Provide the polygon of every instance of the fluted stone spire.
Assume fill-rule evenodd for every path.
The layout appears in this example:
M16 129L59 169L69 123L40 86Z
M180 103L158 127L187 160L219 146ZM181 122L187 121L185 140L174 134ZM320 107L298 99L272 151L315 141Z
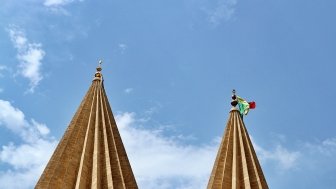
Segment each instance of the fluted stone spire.
M232 107L226 127L214 165L208 185L206 189L268 189L268 186L264 176L248 133L239 111L235 106L238 104L236 98L234 90L234 93L232 97L233 101L231 103Z
M39 180L35 188L38 189L85 189L89 188L98 189L138 189L137 184L135 179L122 141L110 106L104 89L101 64L103 62L100 61L91 86L86 94L65 133L58 145Z

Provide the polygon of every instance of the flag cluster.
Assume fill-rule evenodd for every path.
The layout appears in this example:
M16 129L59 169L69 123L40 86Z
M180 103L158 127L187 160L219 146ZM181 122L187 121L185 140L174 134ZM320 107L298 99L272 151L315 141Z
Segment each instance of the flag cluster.
M243 115L247 115L250 109L254 109L256 107L256 103L254 101L250 102L248 102L242 98L238 96L237 95L238 104L240 113Z

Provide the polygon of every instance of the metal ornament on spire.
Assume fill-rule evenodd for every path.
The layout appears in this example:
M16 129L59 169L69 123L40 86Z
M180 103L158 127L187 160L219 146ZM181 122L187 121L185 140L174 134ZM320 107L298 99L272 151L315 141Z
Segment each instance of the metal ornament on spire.
M240 112L241 116L246 115L247 115L250 109L255 109L256 107L256 103L253 101L248 102L241 97L236 95L236 91L237 90L233 89L232 94L232 99L231 104L233 107L231 108L235 109L235 108L238 104L238 108Z
M236 94L236 90L234 89L233 88L232 95L232 99L231 104L233 107L237 107L236 106L238 103Z
M99 60L98 64L97 71L101 71L102 69L101 64L102 66L103 61L101 60Z
M93 80L102 80L102 76L101 72L102 68L101 66L103 62L102 60L99 60L98 65L96 69L97 70L94 76L95 76Z

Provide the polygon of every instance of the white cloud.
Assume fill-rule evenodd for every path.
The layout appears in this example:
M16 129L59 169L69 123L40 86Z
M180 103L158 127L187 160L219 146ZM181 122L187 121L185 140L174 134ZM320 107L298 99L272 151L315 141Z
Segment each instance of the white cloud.
M336 149L336 138L330 138L325 140L322 142L322 144L323 146L331 149Z
M13 43L14 47L18 50L17 59L18 59L20 63L18 67L19 73L22 76L26 78L30 81L30 86L29 90L30 92L34 92L34 90L38 85L43 78L41 71L42 61L45 55L45 51L42 49L42 45L39 43L29 43L27 37L26 39L25 33L16 27L12 27L8 29L10 37Z
M44 6L53 13L64 15L68 16L71 15L64 7L69 4L76 2L82 2L85 0L44 0Z
M305 143L305 147L307 147L309 151L313 153L314 154L318 153L323 155L331 157L336 155L336 137L332 138L328 138L322 141L313 143Z
M2 146L0 157L1 161L7 163L12 166L13 166L15 170L20 169L28 169L33 166L39 166L41 165L41 161L45 163L48 161L49 156L46 156L46 154L51 154L52 151L55 145L51 142L42 139L38 139L32 143L24 143L20 145L16 146L12 143L7 144L9 145Z
M217 1L217 5L214 9L210 10L207 10L209 22L215 26L219 25L221 22L230 20L232 17L235 11L235 7L237 3L237 0L219 0Z
M18 135L26 142L33 142L48 135L49 131L48 127L45 124L39 123L33 119L29 120L31 121L26 120L24 113L19 109L12 106L12 105L9 101L1 100L0 98L0 126L4 126L13 132Z
M33 188L37 181L57 144L57 141L44 139L40 139L32 143L24 143L19 145L15 145L12 143L2 146L0 153L0 161L9 165L10 167L9 169L0 172L0 189L24 189Z
M218 146L218 141L211 144L198 146L185 144L174 136L170 137L164 136L162 128L158 129L146 129L140 125L144 123L143 119L136 119L135 114L126 112L116 116L116 120L131 162L135 174L140 188L148 189L189 188L196 189L205 187L208 180ZM8 169L0 172L0 183L5 183L0 186L7 189L23 189L32 188L41 174L57 143L58 142L48 135L49 129L46 125L39 123L33 119L27 120L24 114L20 109L13 107L11 103L0 99L0 125L9 129L19 136L24 141L20 144L10 143L1 147L0 152L0 162L9 165Z
M173 136L169 137L163 135L163 130L147 129L134 125L140 125L143 123L143 119L135 119L135 114L127 112L116 116L116 118L126 149L140 188L149 189L154 189L158 188L162 189L175 188L191 188L195 189L200 188L205 188L213 165L218 146L218 141L214 142L211 144L197 146L185 144L180 140Z
M44 5L48 7L55 6L62 6L70 3L74 1L75 0L45 0L44 3Z
M6 127L12 131L16 133L18 133L28 124L25 119L23 112L16 108L12 106L10 102L2 100L0 100L0 126L2 125Z
M32 120L32 123L36 128L38 130L40 134L44 136L49 134L50 132L49 128L44 124L36 122L33 118Z
M276 163L277 166L283 171L291 169L296 167L299 162L299 158L301 157L301 152L299 151L290 151L280 144L276 145L275 149L267 150L263 148L257 144L252 140L252 142L255 149L258 155L258 158L262 161L266 163L270 161L271 162Z
M17 145L11 142L6 145L2 145L0 151L0 163L5 163L10 167L0 172L0 182L1 184L0 189L23 189L32 188L35 184L53 151L57 143L57 141L48 135L49 129L46 125L39 123L33 119L30 121L26 120L23 112L19 109L12 106L10 102L2 100L0 100L0 126L4 126L12 131L21 138L23 142Z
M129 93L133 92L134 89L132 88L127 88L123 91L127 94L131 94Z
M269 161L269 160L277 162L281 169L287 170L295 167L298 162L299 158L301 153L298 151L290 151L284 147L280 145L277 145L275 149L271 151L267 151L259 148L258 152L259 152L261 160Z
M334 164L336 153L336 137L327 138L322 140L309 141L303 142L290 143L291 145L290 149L284 145L288 141L286 141L285 137L275 139L276 145L269 149L264 148L253 142L254 147L258 155L259 160L262 162L264 170L267 170L271 176L277 176L289 173L290 172L297 174L304 174L308 176L315 172L319 172L320 175L329 174L329 171L335 172L336 168ZM321 169L321 167L325 167L328 166L326 169Z
M49 129L45 124L39 123L33 119L29 120L31 121L26 120L24 113L19 109L12 106L12 105L9 101L1 100L0 98L0 126L4 126L10 130L14 133L20 136L23 141L28 142L34 142L41 138L47 137L49 133Z

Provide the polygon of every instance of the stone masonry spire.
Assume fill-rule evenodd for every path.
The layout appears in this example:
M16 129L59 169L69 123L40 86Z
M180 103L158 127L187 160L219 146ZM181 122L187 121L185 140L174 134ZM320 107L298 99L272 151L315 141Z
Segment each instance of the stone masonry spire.
M110 106L104 89L101 64L101 60L100 62L91 85L57 147L47 165L44 171L34 189L85 189L89 188L96 189L138 189L137 184L134 176L120 135Z
M235 106L238 104L235 93L233 90L232 102L231 103L233 107L230 112L229 119L227 123L224 135L221 142L211 175L207 188L208 189L268 189L268 186L264 176L256 154L246 128L239 111Z

